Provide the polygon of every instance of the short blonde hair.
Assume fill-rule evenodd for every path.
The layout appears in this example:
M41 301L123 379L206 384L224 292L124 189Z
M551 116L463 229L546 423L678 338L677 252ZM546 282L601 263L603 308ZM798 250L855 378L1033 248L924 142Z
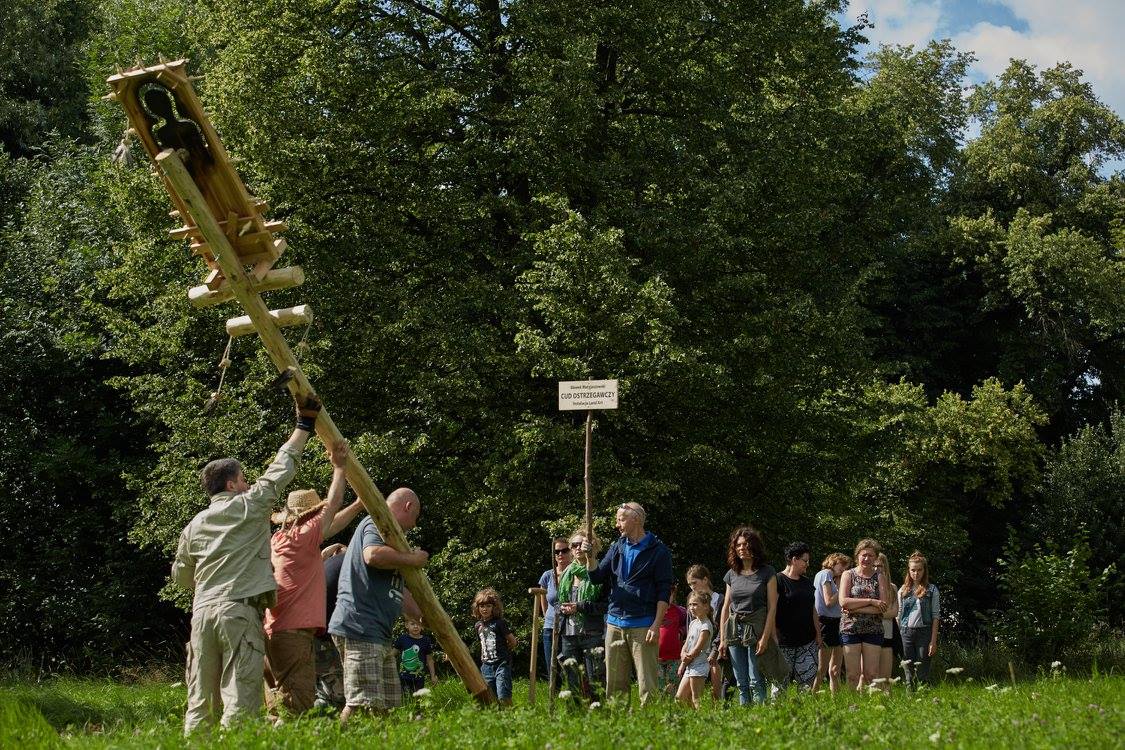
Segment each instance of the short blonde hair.
M851 566L852 558L844 553L838 552L833 552L826 557L822 563L822 569L831 569L837 564L842 564L846 568Z

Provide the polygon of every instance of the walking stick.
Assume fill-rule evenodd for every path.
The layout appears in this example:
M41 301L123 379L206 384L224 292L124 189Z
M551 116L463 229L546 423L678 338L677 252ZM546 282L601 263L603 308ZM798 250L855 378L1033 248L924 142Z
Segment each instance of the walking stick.
M538 622L540 607L540 596L545 597L547 590L540 587L532 587L528 589L528 593L533 596L533 617L532 622L530 672L529 689L529 704L534 706L536 698L537 673L538 635L539 631Z
M551 651L549 669L549 711L553 716L554 705L556 694L558 654L558 646L560 638L559 628L562 615L557 604L554 608L554 619L552 628ZM552 572L557 592L558 589L559 577L557 568L553 567Z

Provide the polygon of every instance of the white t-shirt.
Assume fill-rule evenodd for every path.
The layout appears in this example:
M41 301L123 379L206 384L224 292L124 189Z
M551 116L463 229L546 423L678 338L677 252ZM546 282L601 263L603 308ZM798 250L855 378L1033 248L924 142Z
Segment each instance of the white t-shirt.
M689 626L685 647L688 652L695 650L703 639L703 632L713 633L711 621L705 619L701 620L693 618ZM704 648L689 664L685 671L685 676L694 677L705 677L709 672L708 654L709 649Z

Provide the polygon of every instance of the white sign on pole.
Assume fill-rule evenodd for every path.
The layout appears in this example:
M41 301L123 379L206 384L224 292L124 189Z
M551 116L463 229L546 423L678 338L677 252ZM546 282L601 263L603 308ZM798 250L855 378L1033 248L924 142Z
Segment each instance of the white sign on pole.
M618 380L564 381L559 382L559 410L577 410L614 409L618 408Z

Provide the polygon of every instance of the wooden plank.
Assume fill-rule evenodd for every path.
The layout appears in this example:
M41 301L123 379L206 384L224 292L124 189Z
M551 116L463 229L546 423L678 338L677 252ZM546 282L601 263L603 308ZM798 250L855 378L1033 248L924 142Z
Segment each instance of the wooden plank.
M306 304L293 307L269 311L269 315L273 320L275 325L280 328L289 327L310 323L313 317L311 308ZM250 316L246 315L233 318L227 320L225 326L228 335L235 337L243 336L255 332L255 325Z
M264 277L257 281L252 282L251 289L256 293L293 287L303 284L305 279L303 270L299 265L287 268L270 270ZM233 293L227 285L219 283L212 287L207 284L194 287L188 292L189 300L194 307L202 308L217 305L233 299ZM219 276L220 283L226 280Z
M292 366L295 373L288 386L295 395L308 395L314 392L285 339L273 321L264 302L254 291L238 257L230 246L187 169L171 149L158 154L156 160L172 188L190 209L210 245L216 249L216 257L233 293L250 317L270 358L281 372ZM488 704L495 701L476 664L449 617L440 604L425 573L420 568L402 568L400 572L430 627L468 691L479 703ZM346 477L372 518L387 544L398 551L411 550L401 529L387 507L384 497L353 453L348 456ZM316 421L316 432L326 446L343 439L326 407Z
M203 238L198 226L182 226L167 232L171 239L185 239L189 238L196 239ZM287 231L288 227L285 222L277 220L265 221L260 231L254 234L270 233L275 234ZM253 228L256 217L241 217L239 221L239 230L237 234L240 238L247 238L251 236L249 230ZM226 220L217 224L226 231Z

